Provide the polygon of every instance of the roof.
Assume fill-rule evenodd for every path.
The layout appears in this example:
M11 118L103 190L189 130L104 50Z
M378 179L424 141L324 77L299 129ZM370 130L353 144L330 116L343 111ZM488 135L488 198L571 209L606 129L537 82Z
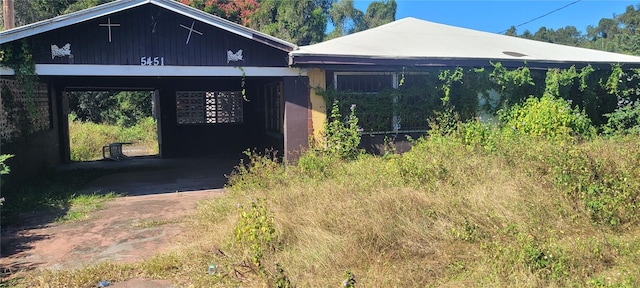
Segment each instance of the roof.
M529 66L539 66L565 64L596 64L627 63L633 66L640 66L640 57L549 43L490 33L435 23L414 18L404 18L381 26L312 45L302 46L297 50L290 53L290 65L344 64L379 65L445 66L453 64L457 66L472 66L481 63L488 64L487 61L497 61L523 65L524 61Z
M296 49L296 45L254 30L224 19L172 0L118 0L113 2L108 3L65 15L0 32L0 44L6 43L49 31L108 15L129 9L147 4L155 5L227 31L262 43L287 52Z

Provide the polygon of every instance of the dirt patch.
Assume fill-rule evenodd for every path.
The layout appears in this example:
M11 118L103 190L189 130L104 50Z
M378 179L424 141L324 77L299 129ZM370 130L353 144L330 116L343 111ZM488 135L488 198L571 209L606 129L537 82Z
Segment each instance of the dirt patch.
M72 269L109 260L113 262L131 263L146 259L166 249L172 244L175 237L184 231L185 227L184 217L193 212L198 201L222 195L223 189L206 190L122 197L106 203L104 209L91 213L89 219L72 223L55 223L32 227L13 228L2 235L2 256L0 264L4 271L9 273L27 269L43 268L50 269ZM130 286L126 283L121 283L115 287L140 287L146 280L134 279ZM151 281L148 287L167 287L155 285Z

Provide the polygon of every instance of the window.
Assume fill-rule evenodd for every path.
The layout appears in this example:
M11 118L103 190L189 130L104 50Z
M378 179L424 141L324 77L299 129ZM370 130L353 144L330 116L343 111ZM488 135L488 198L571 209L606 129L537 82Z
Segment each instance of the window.
M238 91L179 91L176 94L176 102L177 124L209 124L232 123L243 123L243 112L242 93Z
M359 120L359 126L366 132L373 133L424 131L428 128L427 119L433 116L432 111L441 104L440 96L436 93L426 93L441 85L436 75L432 71L421 70L423 71L404 72L334 72L334 87L338 92L338 98L341 111L343 115L349 111L349 107L355 104L355 113Z
M334 74L335 89L339 91L348 91L364 93L377 93L383 90L396 87L394 79L396 74L388 73L376 73L338 72Z
M284 115L282 109L283 105L284 105L281 92L282 88L281 83L273 83L265 86L265 129L270 132L283 133L283 117Z

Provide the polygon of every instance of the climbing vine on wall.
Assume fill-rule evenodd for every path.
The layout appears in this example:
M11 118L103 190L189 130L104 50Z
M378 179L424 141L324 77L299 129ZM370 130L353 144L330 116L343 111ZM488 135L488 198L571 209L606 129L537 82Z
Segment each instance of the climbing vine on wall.
M0 66L7 67L14 70L14 80L4 79L0 80L0 87L2 95L1 102L2 102L0 124L2 128L1 134L3 143L7 143L16 139L30 134L34 132L50 128L50 112L46 85L38 83L38 78L35 72L35 64L27 42L23 41L14 41L0 46Z
M38 78L36 73L35 62L31 53L27 42L23 40L24 41L14 41L0 46L0 66L8 67L14 70L15 79L20 82L27 95L28 100L25 109L32 117L36 117L35 89L38 83Z
M607 122L605 114L610 113L625 103L636 101L640 96L640 69L624 69L618 65L613 65L611 69L596 68L589 66L578 68L539 70L532 70L527 67L521 67L514 69L505 67L500 63L491 63L491 67L465 69L459 68L437 70L412 70L405 68L398 72L398 89L385 89L376 93L366 93L355 91L338 91L332 88L326 90L317 89L316 93L323 96L327 104L339 100L341 113L346 114L353 103L357 106L356 116L360 119L359 124L364 132L404 131L425 130L430 129L430 120L451 109L463 121L477 117L481 112L495 115L498 110L522 103L531 96L540 97L547 95L564 99L586 113L597 127Z

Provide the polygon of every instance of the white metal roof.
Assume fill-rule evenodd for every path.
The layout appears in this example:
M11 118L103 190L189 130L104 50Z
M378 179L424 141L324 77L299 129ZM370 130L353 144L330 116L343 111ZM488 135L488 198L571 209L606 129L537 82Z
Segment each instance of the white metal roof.
M473 60L491 60L496 61L507 60L512 61L556 63L627 63L640 64L640 57L561 45L490 33L435 23L413 18L405 18L378 27L312 45L302 46L297 50L290 53L291 57L290 63L294 65L305 63L305 57L320 59L312 63L321 63L322 56L333 57L331 63L337 63L335 59L395 59L399 60L408 59L423 59L454 60L458 59Z
M2 44L34 35L108 15L143 5L148 4L153 4L202 22L244 37L255 40L282 50L290 51L296 48L296 45L243 26L172 0L119 0L76 12L64 15L23 26L0 32L0 44Z

